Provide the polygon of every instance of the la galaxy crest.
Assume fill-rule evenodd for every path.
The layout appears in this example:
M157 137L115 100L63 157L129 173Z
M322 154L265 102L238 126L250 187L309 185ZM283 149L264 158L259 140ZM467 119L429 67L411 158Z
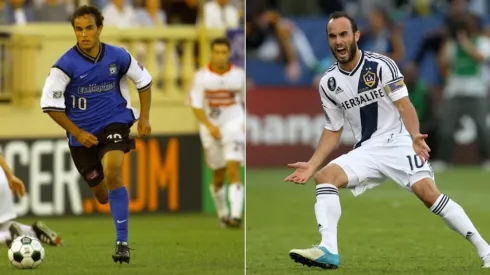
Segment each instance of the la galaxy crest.
M116 75L117 73L117 65L115 64L111 64L110 66L109 64L109 69L110 75Z
M327 82L328 89L333 92L335 90L336 86L336 81L334 77L330 77Z
M370 88L372 89L376 82L376 74L372 72L369 69L363 76L364 83Z

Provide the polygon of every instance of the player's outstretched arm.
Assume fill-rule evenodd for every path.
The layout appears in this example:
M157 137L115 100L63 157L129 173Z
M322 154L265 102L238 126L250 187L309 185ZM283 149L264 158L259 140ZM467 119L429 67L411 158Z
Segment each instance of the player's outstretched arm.
M304 184L312 177L320 165L321 165L334 149L340 139L343 129L344 116L341 108L335 102L333 98L329 96L327 92L323 87L324 85L328 85L329 78L326 74L320 81L319 90L322 105L325 115L325 126L316 149L314 153L308 162L300 162L287 165L291 168L296 168L295 172L285 178L285 181L290 181L299 184Z
M413 105L407 96L405 96L395 101L395 105L396 105L399 111L406 128L412 137L414 144L414 148L416 152L423 161L429 159L429 155L430 149L424 140L429 136L426 134L421 134L420 129L419 120L415 109Z
M381 68L383 73L382 77L383 81L383 89L397 108L405 126L412 138L414 150L424 163L429 157L430 149L426 143L424 138L428 138L426 134L421 134L419 120L415 109L409 98L408 90L404 82L404 78L398 67L396 65L392 60L386 57L382 57L383 64Z
M308 162L315 170L320 166L331 153L339 142L341 135L343 131L343 127L337 131L333 131L326 129L324 129L321 136L317 147L314 153Z
M305 184L314 174L318 168L330 154L333 150L337 144L343 130L343 126L339 130L333 131L328 129L324 129L318 145L313 155L308 162L299 162L291 164L288 164L288 167L297 169L293 173L284 179L284 181L289 181L298 184Z

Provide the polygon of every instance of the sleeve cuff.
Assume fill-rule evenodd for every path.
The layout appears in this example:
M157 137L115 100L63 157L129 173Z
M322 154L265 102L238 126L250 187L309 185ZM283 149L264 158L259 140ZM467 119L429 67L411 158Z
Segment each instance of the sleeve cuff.
M44 113L51 112L65 112L65 108L53 107L42 107L42 109Z
M149 83L143 87L141 88L136 89L139 91L137 92L142 92L148 89L152 86L152 81L149 82L151 83Z

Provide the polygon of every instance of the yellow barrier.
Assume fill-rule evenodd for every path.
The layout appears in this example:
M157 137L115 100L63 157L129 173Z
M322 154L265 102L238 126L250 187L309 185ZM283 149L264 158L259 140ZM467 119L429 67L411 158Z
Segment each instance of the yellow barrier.
M126 47L133 56L144 58L140 60L153 76L153 84L152 125L156 133L178 133L195 132L197 128L194 118L188 106L184 104L186 93L192 80L196 65L204 66L209 56L209 42L214 38L225 35L224 30L207 30L190 26L174 26L137 29L123 29L104 27L101 36L103 42ZM0 66L0 99L9 99L13 103L0 106L0 124L5 131L0 131L0 137L52 136L62 134L59 127L46 116L40 113L39 100L46 77L51 67L62 54L73 46L76 42L72 27L68 24L35 24L23 26L0 26L0 33L8 33L8 38L0 38L0 55L2 55ZM132 87L132 105L139 106L138 95ZM199 45L199 59L195 61L194 50L195 45ZM163 53L162 63L158 63L158 57ZM177 54L179 45L181 54ZM160 50L164 44L164 51ZM17 126L23 125L22 129Z

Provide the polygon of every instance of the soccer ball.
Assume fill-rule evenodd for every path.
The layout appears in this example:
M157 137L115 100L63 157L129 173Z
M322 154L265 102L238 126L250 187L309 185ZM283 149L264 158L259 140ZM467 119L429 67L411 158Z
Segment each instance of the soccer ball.
M45 252L43 247L40 241L36 238L31 237L27 236L20 236L13 241L8 251L8 257L12 265L19 269L32 269L38 267L43 261Z

